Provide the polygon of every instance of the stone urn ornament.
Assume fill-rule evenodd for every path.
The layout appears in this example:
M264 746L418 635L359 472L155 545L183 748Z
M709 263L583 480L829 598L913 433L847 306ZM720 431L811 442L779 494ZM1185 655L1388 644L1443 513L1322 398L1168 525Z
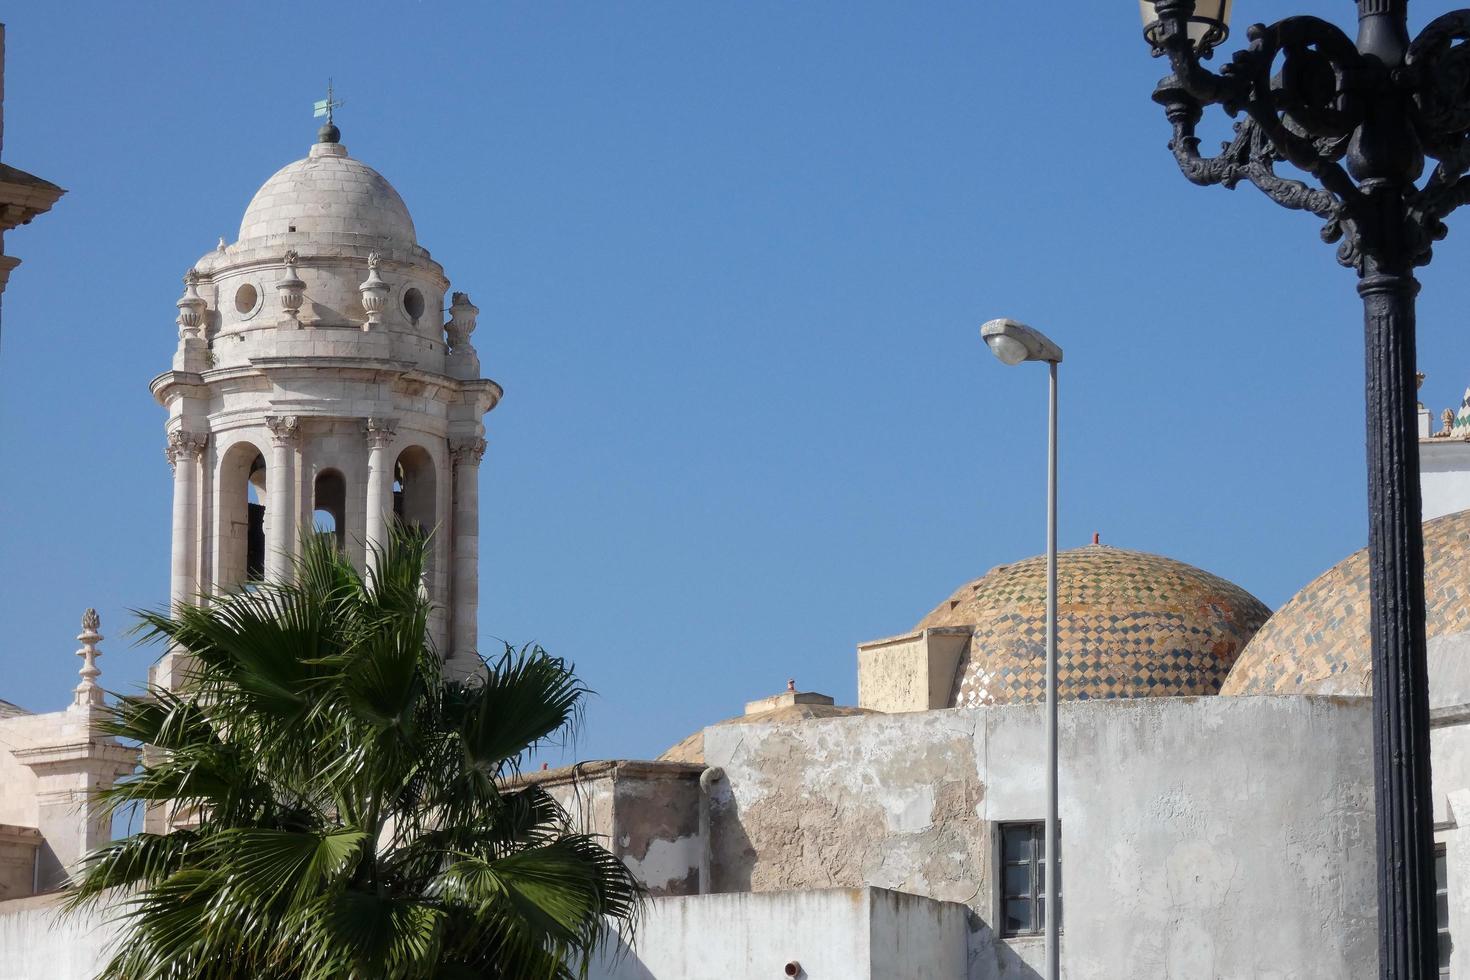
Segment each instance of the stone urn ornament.
M390 287L379 275L380 257L378 251L371 251L368 257L368 278L360 284L359 289L363 308L368 316L362 328L368 330L377 325L381 325Z
M471 302L467 292L453 292L450 317L444 326L450 351L457 353L474 351L469 339L476 327L479 309Z
M200 276L196 269L190 268L183 278L185 292L176 304L179 311L176 321L179 327L179 335L181 339L200 338L207 304L198 292Z
M303 304L305 282L299 277L296 267L299 257L295 249L285 251L284 260L284 277L275 283L281 307L286 314L299 325L299 312Z

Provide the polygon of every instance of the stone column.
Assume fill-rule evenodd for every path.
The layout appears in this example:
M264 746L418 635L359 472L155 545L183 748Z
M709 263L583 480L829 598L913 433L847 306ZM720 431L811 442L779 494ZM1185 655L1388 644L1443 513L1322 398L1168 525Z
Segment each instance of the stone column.
M207 437L179 429L169 433L166 454L174 473L174 489L172 518L171 605L176 614L184 604L193 602L199 591L197 575L200 539L197 523L199 509L200 457Z
M394 461L389 454L395 433L393 420L382 418L368 418L365 424L368 458L366 505L366 521L367 567L373 567L373 549L383 549L387 544L393 504L392 497L393 469Z
M267 473L265 579L271 582L285 582L290 578L296 531L296 503L294 489L295 450L299 442L299 419L295 416L273 416L266 419L272 435L272 453Z
M450 445L453 468L452 485L452 534L450 659L460 660L462 666L472 661L477 648L479 522L478 509L479 467L487 444L482 437L452 439Z

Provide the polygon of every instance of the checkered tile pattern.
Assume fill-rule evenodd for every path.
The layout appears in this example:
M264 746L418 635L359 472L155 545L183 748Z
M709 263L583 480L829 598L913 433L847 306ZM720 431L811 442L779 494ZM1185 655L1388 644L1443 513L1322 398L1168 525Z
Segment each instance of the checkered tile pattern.
M1467 389L1458 412L1455 417L1450 435L1453 438L1470 438L1470 388Z
M1233 584L1179 561L1135 551L1095 545L1061 553L1058 560L1058 679L1061 698L1084 699L1217 694L1237 656L1271 613L1260 601ZM1046 563L1043 556L992 569L987 575L962 587L923 620L917 627L972 626L972 641L959 663L951 703L960 707L1044 700Z
M1366 548L1345 559L1301 590L1270 619L1244 651L1220 693L1238 695L1269 694L1314 694L1359 696L1372 694L1368 556ZM1427 619L1427 633L1430 638L1470 631L1470 583L1465 574L1470 565L1470 510L1435 519L1423 525Z

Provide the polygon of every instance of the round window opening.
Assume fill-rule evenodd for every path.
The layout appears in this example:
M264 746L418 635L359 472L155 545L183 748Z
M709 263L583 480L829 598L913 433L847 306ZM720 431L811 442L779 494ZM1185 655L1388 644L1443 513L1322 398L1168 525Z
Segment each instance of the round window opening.
M243 315L247 315L254 311L259 301L259 293L253 285L247 283L240 286L235 293L234 304L237 312Z
M424 298L420 291L415 288L410 288L403 295L403 306L410 319L415 322L423 315L425 307Z

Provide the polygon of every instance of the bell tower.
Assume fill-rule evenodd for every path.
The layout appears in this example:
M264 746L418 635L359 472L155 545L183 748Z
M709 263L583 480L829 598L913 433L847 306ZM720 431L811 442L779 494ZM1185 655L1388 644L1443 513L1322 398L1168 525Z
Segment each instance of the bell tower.
M378 172L350 156L330 121L307 156L272 175L249 202L234 244L221 243L189 268L177 306L178 346L170 369L153 380L150 391L168 411L166 455L174 471L170 601L176 608L261 581L288 578L304 531L330 535L360 568L396 518L433 533L426 587L435 608L430 635L452 671L472 669L477 645L479 467L485 450L483 417L503 395L499 384L481 377L480 359L471 341L478 310L463 291L445 301L450 281L418 240L412 219L399 194ZM167 684L177 681L171 657L164 657L155 680Z

